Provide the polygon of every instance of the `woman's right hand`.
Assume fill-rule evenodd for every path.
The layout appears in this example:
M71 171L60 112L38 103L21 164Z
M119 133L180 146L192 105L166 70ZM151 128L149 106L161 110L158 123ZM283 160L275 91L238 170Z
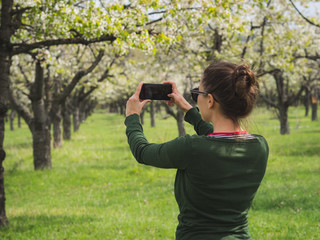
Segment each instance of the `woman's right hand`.
M166 103L169 106L173 106L175 103L182 111L186 112L192 108L192 104L191 106L186 100L180 93L177 88L176 83L169 81L163 82L165 84L171 84L172 86L172 93L167 95L171 98L171 100L167 100Z

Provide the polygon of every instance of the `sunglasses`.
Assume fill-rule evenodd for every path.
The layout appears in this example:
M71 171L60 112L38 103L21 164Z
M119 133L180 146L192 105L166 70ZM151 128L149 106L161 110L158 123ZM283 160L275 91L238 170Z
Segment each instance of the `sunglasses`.
M195 88L191 90L190 91L191 95L193 100L197 103L198 97L199 94L203 95L207 95L206 96L210 94L210 93L199 91L199 88ZM218 102L215 97L211 94L213 98L216 102Z

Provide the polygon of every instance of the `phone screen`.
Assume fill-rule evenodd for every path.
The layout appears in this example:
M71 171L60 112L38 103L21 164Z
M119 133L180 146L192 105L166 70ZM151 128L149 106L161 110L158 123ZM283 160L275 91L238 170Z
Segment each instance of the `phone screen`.
M172 93L172 85L170 84L160 84L148 83L144 83L142 86L141 91L139 97L141 99L160 100L170 100L170 99L167 95L171 93Z

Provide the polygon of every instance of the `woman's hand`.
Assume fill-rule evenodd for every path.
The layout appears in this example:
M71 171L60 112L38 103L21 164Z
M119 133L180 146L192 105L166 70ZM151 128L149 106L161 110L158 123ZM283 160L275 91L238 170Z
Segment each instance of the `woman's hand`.
M128 99L126 106L126 116L133 115L131 114L136 114L140 115L140 114L146 103L151 102L151 100L140 100L139 97L142 85L143 85L143 82L140 82L137 88L135 93Z
M166 104L169 106L173 106L175 103L182 111L186 112L192 108L192 107L180 93L177 88L176 83L169 81L165 81L167 82L162 82L166 84L171 84L172 86L172 93L167 95L172 99L167 101L166 100Z

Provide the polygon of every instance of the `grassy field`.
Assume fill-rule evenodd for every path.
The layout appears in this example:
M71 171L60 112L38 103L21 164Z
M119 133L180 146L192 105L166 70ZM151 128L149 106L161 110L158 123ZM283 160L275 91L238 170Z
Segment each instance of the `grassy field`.
M130 240L174 239L178 211L173 192L175 170L164 170L138 165L132 156L126 141L125 130L122 116L97 112L81 125L80 131L74 135L71 141L64 142L63 147L52 151L52 170L40 171L33 171L31 136L26 125L11 132L8 125L5 138L5 147L7 157L4 163L5 171L6 208L11 227L0 229L0 239L56 239L91 239ZM263 134L270 144L270 155L266 175L249 213L250 232L255 239L308 239L320 239L320 122L311 122L309 118L303 117L303 109L291 108L290 113L291 134L284 136L279 135L279 124L272 114L264 109L257 109L249 122L249 132ZM144 129L149 142L164 142L177 136L176 124L172 118L161 120L159 116L156 128L151 128L147 117ZM192 128L187 125L187 133L193 134Z

